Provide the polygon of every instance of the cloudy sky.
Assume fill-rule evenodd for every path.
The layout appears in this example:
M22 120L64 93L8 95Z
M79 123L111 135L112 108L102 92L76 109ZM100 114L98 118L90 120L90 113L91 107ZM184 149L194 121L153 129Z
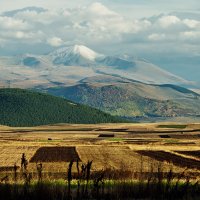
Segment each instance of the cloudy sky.
M101 0L97 2L92 0L60 0L56 1L52 0L0 0L0 54L3 55L27 53L36 53L34 54L46 53L54 49L65 45L82 44L87 46L101 53L114 54L120 54L125 53L137 57L144 58L168 70L191 80L199 80L200 72L199 64L200 60L200 5L199 0L121 0Z

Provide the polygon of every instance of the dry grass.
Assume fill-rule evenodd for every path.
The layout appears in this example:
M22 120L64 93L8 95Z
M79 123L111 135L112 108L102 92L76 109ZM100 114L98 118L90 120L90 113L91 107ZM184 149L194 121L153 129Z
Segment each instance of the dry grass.
M170 131L175 131L175 133L165 133L171 136L171 138L160 138L160 133L154 133L160 130L158 127L158 123L154 124L108 124L86 125L77 125L61 124L49 126L43 126L28 128L13 128L2 126L0 126L0 167L12 166L16 163L19 167L22 153L25 153L28 160L30 160L39 148L46 147L76 147L78 155L83 162L87 162L89 160L93 160L93 170L99 170L107 168L137 171L141 171L141 158L144 171L148 171L152 162L157 162L155 158L150 159L148 156L142 156L135 151L142 150L163 151L163 150L172 152L179 151L196 151L200 150L200 138L191 136L198 134L192 132L182 133L179 128L178 130L170 128ZM66 162L55 162L55 159L54 162L44 163L44 171L61 172L66 172L68 165ZM200 129L200 124L188 124L185 130ZM99 138L99 134L114 134L115 138ZM174 164L174 169L178 172L182 171L186 165L181 166ZM29 164L29 169L33 171L35 170L35 163ZM163 166L166 170L169 169L169 163L165 162ZM172 135L180 135L179 139L174 139ZM190 140L182 135L186 135L191 134ZM187 145L184 144L188 142L192 142ZM188 159L191 155L187 155Z

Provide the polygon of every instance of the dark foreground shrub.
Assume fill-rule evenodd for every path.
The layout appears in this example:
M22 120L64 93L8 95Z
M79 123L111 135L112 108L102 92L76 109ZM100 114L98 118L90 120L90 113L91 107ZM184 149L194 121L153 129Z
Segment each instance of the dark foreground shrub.
M146 182L130 181L113 181L109 180L111 181L106 181L99 185L98 191L92 180L88 185L88 192L86 197L84 193L80 193L77 199L77 190L78 188L76 183L71 184L71 197L68 196L67 186L67 182L61 182L63 183L55 182L38 183L36 184L26 185L4 184L0 184L0 199L5 200L56 200L79 199L157 199L161 200L164 199L179 200L185 199L190 200L198 200L200 195L200 185L197 183L191 183L183 182L178 184L178 185L174 182L169 185L165 182L160 183L156 182L152 182L150 183Z

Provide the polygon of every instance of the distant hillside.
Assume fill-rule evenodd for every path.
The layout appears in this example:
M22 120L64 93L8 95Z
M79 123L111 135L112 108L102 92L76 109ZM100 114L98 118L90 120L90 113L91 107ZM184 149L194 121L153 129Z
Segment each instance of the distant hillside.
M187 89L178 86L170 85L152 85L136 82L123 82L119 78L114 84L114 79L110 79L110 82L106 82L105 76L103 76L103 82L102 77L98 77L91 79L84 80L85 82L79 84L74 86L63 88L51 88L46 91L57 96L63 96L71 100L97 108L112 115L131 118L132 117L167 117L190 116L196 116L200 114L200 96L196 93Z
M19 126L32 126L48 124L63 123L80 123L84 124L97 123L120 122L121 120L108 114L102 112L96 109L86 106L74 103L65 99L35 92L19 89L0 89L0 125Z

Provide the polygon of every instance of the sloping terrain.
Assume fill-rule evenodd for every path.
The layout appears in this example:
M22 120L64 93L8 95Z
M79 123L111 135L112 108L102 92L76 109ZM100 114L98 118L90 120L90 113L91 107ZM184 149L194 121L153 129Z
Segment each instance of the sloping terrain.
M82 103L99 109L114 115L128 117L140 117L144 116L151 117L161 117L194 116L200 114L200 95L197 94L187 89L178 86L170 85L151 85L138 82L132 82L128 80L120 78L116 78L108 76L98 76L91 78L82 80L80 84L73 86L61 88L50 88L46 91L57 96L63 96L67 98L76 102Z
M15 126L33 126L47 124L64 123L78 123L83 124L111 122L120 122L120 120L116 118L102 112L98 110L85 106L77 104L62 98L56 97L50 95L18 89L0 89L0 124L4 125Z
M33 88L35 87L40 88L72 85L85 78L91 77L103 74L111 75L116 77L119 76L133 80L151 84L165 84L190 85L192 83L162 69L143 59L136 59L129 57L125 58L120 56L109 56L98 53L84 46L78 45L65 47L56 50L46 55L33 55L29 54L6 57L0 57L0 68L1 72L0 77L0 85L5 86L12 85L13 87L26 88Z
M199 94L180 86L186 85L190 88L195 88L198 92L198 86L194 86L192 82L183 79L162 69L143 59L138 59L128 56L109 56L98 53L85 46L77 45L74 46L64 47L51 52L45 55L33 55L29 54L6 57L0 57L0 87L25 88L29 88L47 92L57 96L61 96L74 101L78 103L82 103L93 107L114 115L128 117L175 117L182 116L187 117L199 115L200 105Z

